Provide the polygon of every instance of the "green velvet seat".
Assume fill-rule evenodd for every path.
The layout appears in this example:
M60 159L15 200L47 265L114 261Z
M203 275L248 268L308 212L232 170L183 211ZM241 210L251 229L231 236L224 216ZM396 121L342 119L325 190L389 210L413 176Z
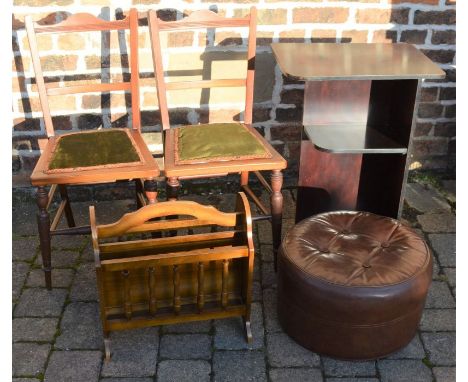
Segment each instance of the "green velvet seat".
M90 132L65 135L58 138L56 146L52 154L49 166L49 170L56 170L75 168L82 168L98 166L125 164L141 161L139 154L130 136L125 130L119 129L109 129Z
M266 158L270 157L270 154L265 147L244 125L237 123L214 123L212 124L206 124L180 127L175 135L176 139L176 162L181 163L187 163L201 161Z

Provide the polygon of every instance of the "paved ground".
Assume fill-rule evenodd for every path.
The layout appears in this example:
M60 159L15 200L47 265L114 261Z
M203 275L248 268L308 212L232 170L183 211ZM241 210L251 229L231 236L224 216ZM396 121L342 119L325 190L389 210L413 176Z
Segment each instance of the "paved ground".
M256 255L253 314L252 324L254 340L250 347L244 342L240 318L117 332L112 334L113 357L110 363L103 362L103 347L92 258L88 238L56 238L53 242L53 277L54 289L50 292L45 290L36 234L34 205L23 204L14 206L13 237L13 369L14 381L82 382L217 381L324 381L329 382L426 381L455 382L455 247L454 182L444 182L444 191L416 183L409 184L405 217L408 223L419 229L434 250L435 260L433 281L418 334L406 348L388 358L369 362L344 362L318 356L296 344L281 330L276 317L276 288L272 261L270 228L267 222L261 222L256 226L255 238L257 249ZM123 213L134 208L131 200L117 202L96 202L99 222L113 221ZM285 190L284 228L292 227L294 212L294 190ZM233 194L204 196L196 199L229 210ZM87 222L86 203L74 205L80 222Z

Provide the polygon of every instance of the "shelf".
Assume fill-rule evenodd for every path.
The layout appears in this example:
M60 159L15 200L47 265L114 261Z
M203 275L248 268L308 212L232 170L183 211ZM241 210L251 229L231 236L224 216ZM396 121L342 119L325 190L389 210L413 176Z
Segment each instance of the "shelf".
M366 127L362 125L334 124L336 125L314 125L304 126L304 130L307 136L317 149L324 152L350 154L382 154L386 153L393 154L407 154L407 148L376 130L370 127Z

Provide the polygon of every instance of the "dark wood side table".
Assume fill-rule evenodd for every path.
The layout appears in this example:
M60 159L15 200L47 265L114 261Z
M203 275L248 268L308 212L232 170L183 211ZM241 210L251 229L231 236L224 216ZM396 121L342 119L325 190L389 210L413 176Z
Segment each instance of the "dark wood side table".
M401 215L411 147L411 139L415 121L420 86L423 78L437 79L444 78L445 73L412 45L404 44L383 44L273 43L272 50L283 74L293 79L305 81L302 140L301 144L296 217L296 222L317 213L336 210L362 210L396 218Z

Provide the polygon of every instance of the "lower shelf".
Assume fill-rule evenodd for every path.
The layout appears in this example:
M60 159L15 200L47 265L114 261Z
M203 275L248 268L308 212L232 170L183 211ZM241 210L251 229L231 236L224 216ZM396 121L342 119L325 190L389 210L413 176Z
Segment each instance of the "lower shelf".
M304 130L308 138L318 150L333 153L361 154L365 153L370 154L374 153L379 154L387 153L396 154L407 154L407 148L400 144L373 128L360 125L348 125L335 124L331 125L312 125L304 126Z

